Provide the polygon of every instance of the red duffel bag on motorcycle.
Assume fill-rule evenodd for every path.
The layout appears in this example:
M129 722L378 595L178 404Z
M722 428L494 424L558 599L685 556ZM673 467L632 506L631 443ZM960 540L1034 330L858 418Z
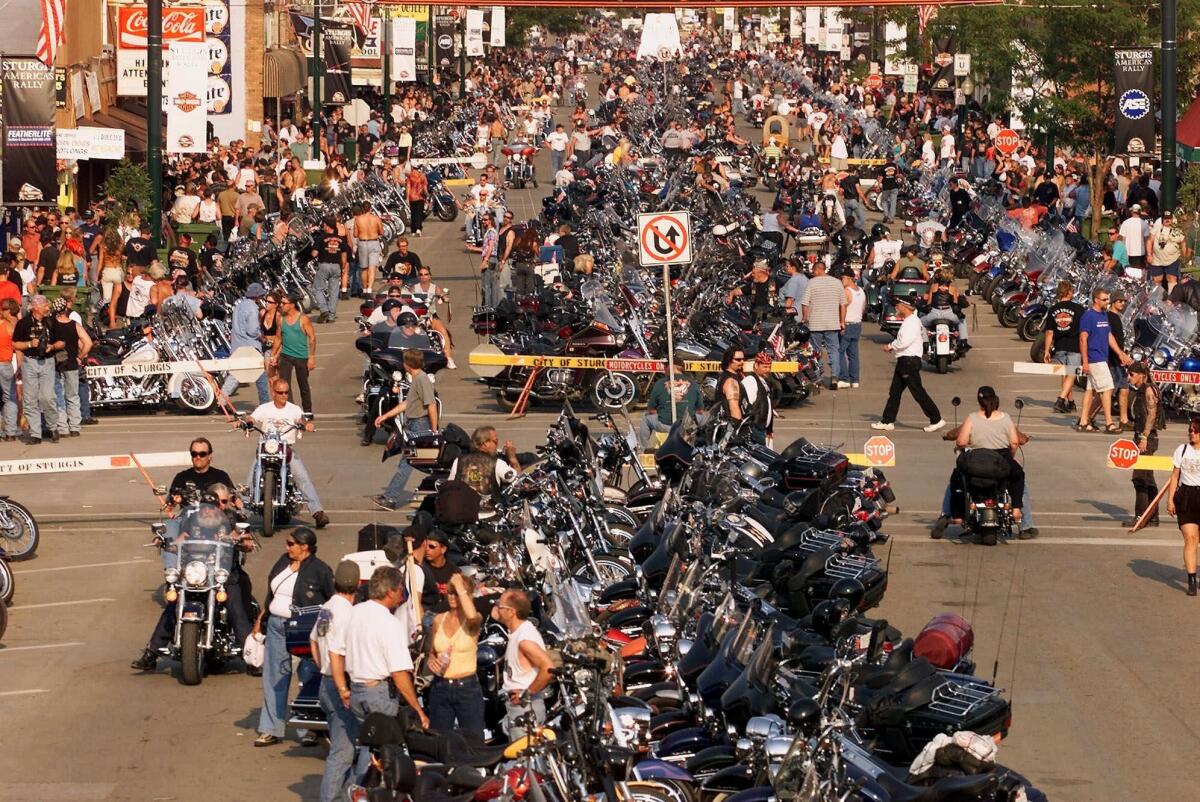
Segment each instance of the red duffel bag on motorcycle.
M974 635L970 623L960 616L952 613L943 613L932 618L917 636L914 642L913 655L923 657L936 667L948 670L954 670L959 662L967 657L973 647Z

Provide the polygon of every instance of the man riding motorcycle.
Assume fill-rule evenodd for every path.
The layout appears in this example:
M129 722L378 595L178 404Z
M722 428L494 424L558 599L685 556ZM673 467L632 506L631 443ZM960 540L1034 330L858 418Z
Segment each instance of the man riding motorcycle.
M960 319L958 310L961 305L966 302L965 297L961 296L953 283L953 273L948 269L942 269L936 273L931 287L924 297L931 309L920 317L922 325L929 330L937 321L944 320L957 326L959 337L959 348L964 354L971 347L968 341L968 327L964 316Z
M297 428L288 428L294 425L308 432L313 431L312 421L304 419L303 409L288 401L289 385L281 381L272 383L273 401L259 406L243 420L265 430L275 428L282 432L281 439L292 447L290 467L290 474L297 488L306 500L318 529L328 526L329 519L322 506L313 483L295 448L297 437ZM251 466L248 484L252 487L258 482L257 461Z
M254 546L252 536L239 533L235 526L237 517L232 505L234 497L229 485L218 482L207 487L203 494L201 506L176 524L178 534L167 538L173 545L189 538L206 539L235 539L237 548L249 552ZM227 594L226 605L237 643L243 643L252 630L244 601L250 594L249 580L240 569L240 561L234 560L232 571L224 586ZM164 608L148 642L141 655L130 664L133 669L140 671L153 671L162 652L173 640L176 622L176 605L168 603Z
M234 484L227 472L212 466L213 445L206 437L197 437L188 445L193 467L178 472L168 488L168 498L164 511L170 516L165 522L167 538L173 540L181 533L181 522L180 513L185 501L185 494L191 486L203 495L217 484L232 488ZM234 496L233 506L241 508L241 499Z

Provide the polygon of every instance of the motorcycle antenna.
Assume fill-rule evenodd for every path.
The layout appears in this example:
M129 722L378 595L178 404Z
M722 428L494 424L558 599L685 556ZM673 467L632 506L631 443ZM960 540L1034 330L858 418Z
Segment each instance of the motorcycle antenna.
M1019 548L1014 556L1012 569L1010 575L1010 580L1000 627L1000 636L998 640L991 681L994 686L998 674L1000 647L1003 637L1015 582L1020 555ZM1018 613L1017 633L1019 642L1020 617ZM1015 670L1015 649L1014 651L1014 672ZM1022 574L1023 580L1022 586L1024 587L1024 574ZM1023 610L1023 596L1021 606Z

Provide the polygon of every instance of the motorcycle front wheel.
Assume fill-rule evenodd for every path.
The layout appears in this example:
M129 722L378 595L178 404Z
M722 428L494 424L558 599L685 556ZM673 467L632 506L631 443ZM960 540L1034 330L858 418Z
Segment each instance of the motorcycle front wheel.
M29 510L19 503L9 500L0 500L0 546L13 561L27 560L34 556L38 546L40 537L37 523Z
M0 606L6 606L10 604L15 592L15 582L14 577L6 561L0 559Z
M180 637L181 679L183 684L191 686L198 685L202 682L204 657L200 645L200 621L184 621L181 626Z
M262 520L262 532L264 537L272 537L275 532L276 521L274 499L278 482L278 476L274 470L265 470L262 475Z
M948 372L950 361L950 357L947 355L937 356L936 367L937 373L944 374Z
M438 219L444 222L452 222L458 217L458 209L456 205L452 203L442 203L436 205L435 214Z
M593 554L592 559L596 564L598 576L594 575L589 561L584 560L571 571L572 575L585 581L592 582L602 588L628 578L634 575L634 568L628 557L620 556L616 553L608 553L598 552Z
M7 606L3 604L0 604L0 639L2 639L7 627Z
M208 378L200 374L187 374L182 377L179 386L179 394L176 400L177 405L183 410L193 414L206 414L211 411L217 402L215 391Z
M1031 342L1040 346L1043 322L1039 317L1032 315L1021 320L1018 326L1018 336L1024 341ZM1039 354L1033 361L1040 361L1040 355L1041 349L1038 348Z
M638 396L638 386L634 377L626 373L614 372L600 372L593 384L591 392L591 399L596 408L612 411L616 411L632 407Z

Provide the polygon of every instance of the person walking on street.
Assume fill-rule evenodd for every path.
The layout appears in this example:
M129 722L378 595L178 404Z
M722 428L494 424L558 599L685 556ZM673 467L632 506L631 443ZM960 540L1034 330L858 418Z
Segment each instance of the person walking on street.
M856 282L852 271L843 267L839 272L847 301L845 309L845 326L840 338L839 375L850 384L850 388L858 388L860 384L860 365L859 344L861 339L863 318L866 304L866 293Z
M1081 372L1087 376L1088 382L1080 412L1080 416L1075 428L1081 432L1097 432L1096 428L1090 423L1091 409L1095 396L1099 395L1101 407L1106 423L1105 431L1111 434L1120 433L1121 427L1112 421L1111 400L1115 384L1107 361L1110 348L1115 350L1122 364L1127 365L1132 361L1121 349L1112 333L1107 308L1110 301L1110 290L1098 288L1092 292L1093 305L1080 319L1079 349L1081 356Z
M24 391L24 408L29 425L28 445L36 445L42 443L43 431L47 432L52 442L59 442L58 411L54 389L55 377L55 353L63 351L66 343L52 340L53 324L49 302L45 296L35 295L29 299L29 313L17 321L12 335L14 348L18 353L18 368Z
M61 383L64 403L60 412L58 434L78 438L82 419L80 370L84 360L93 346L93 342L82 324L70 318L71 310L63 297L54 302L54 319L51 338L55 341L64 343L56 358L57 377Z
M437 400L432 381L424 371L424 359L422 351L411 349L404 351L403 360L405 370L409 377L410 386L404 402L376 418L375 425L379 428L388 419L404 413L404 431L408 438L437 430L439 422ZM407 460L401 459L396 471L383 493L372 498L375 504L384 510L397 510L407 502L404 496L405 487L414 469Z
M428 180L422 168L416 168L408 172L406 180L406 189L410 212L411 231L414 235L419 237L423 235L422 230L426 215L426 206L429 195Z
M439 733L462 732L475 741L482 742L484 735L484 699L477 673L477 639L483 619L473 601L474 583L458 571L449 576L446 598L447 610L434 617L431 629L429 667L434 677L429 689L428 712L432 729Z
M531 711L536 724L541 725L546 721L545 699L542 692L552 679L552 664L541 634L530 619L532 609L528 594L524 590L510 589L503 593L491 611L492 618L504 626L508 632L502 690L506 695L506 726L510 742L523 737L527 731L517 720Z
M911 297L897 295L892 298L893 305L902 322L894 341L884 345L883 349L897 358L886 404L881 419L871 424L872 428L878 430L893 430L904 390L908 389L929 420L929 425L922 428L927 432L937 431L946 425L937 406L924 389L920 375L923 344L922 335L923 327L914 313Z
M279 335L274 342L270 363L276 368L279 379L289 386L289 398L292 374L295 370L304 416L312 418L313 409L309 376L316 366L316 336L311 320L300 308L300 295L294 291L282 297L280 304Z
M343 637L330 643L329 651L332 671L341 704L352 713L359 727L372 712L395 717L399 711L399 699L390 691L393 687L417 717L422 728L428 728L429 720L418 699L413 679L414 667L410 651L411 633L406 621L395 615L395 610L407 600L408 590L403 572L390 564L376 567L368 583L368 600L352 608ZM370 751L359 746L355 777L362 777L370 764Z
M1173 469L1166 493L1168 501L1168 514L1176 517L1184 540L1183 556L1187 579L1187 596L1197 596L1197 548L1200 541L1200 419L1194 419L1189 423L1187 441L1176 449L1173 455Z
M495 307L501 298L501 293L498 272L498 237L493 216L489 212L482 215L483 231L481 238L481 255L479 266L481 281L481 305L485 307Z
M1126 369L1132 392L1131 414L1134 430L1133 438L1141 455L1152 455L1156 453L1158 446L1158 429L1163 428L1165 420L1165 411L1161 404L1159 390L1150 378L1149 369L1144 363L1135 362ZM1135 505L1133 517L1122 522L1128 528L1132 528L1147 509L1153 505L1153 511L1144 526L1158 527L1159 523L1157 498L1158 487L1152 470L1133 469L1131 479L1135 492Z
M310 638L313 659L322 676L319 692L319 703L327 718L329 745L320 791L320 802L336 802L341 798L355 760L355 743L357 739L358 721L342 702L338 689L339 683L346 685L345 674L334 679L329 651L330 643L343 643L345 631L352 613L360 579L360 569L357 563L347 560L340 563L334 573L334 595L323 604Z
M850 383L841 379L840 372L840 335L845 326L847 297L841 281L827 274L827 265L819 259L814 265L814 277L809 281L802 299L802 320L808 325L813 348L822 350L828 358L830 369L830 389L850 387Z
M1058 396L1053 407L1055 412L1068 414L1076 410L1076 405L1072 398L1076 376L1074 369L1082 366L1079 348L1079 324L1085 310L1081 305L1073 301L1074 287L1069 281L1060 281L1057 287L1057 302L1048 310L1044 330L1043 362L1059 364L1066 367Z
M348 275L350 250L345 237L339 235L336 220L329 218L323 222L322 231L315 239L311 254L317 261L317 267L312 286L312 293L314 304L319 311L318 322L323 323L336 321L340 287L343 281L343 275ZM360 253L371 243L361 242Z
M262 676L264 698L257 729L260 736L254 741L255 748L278 744L285 735L288 706L288 696L293 670L292 656L286 648L286 625L295 608L322 605L334 595L334 576L329 566L317 557L317 537L314 531L306 527L297 527L287 538L284 552L270 571L268 577L268 591L259 617L252 632L259 635L265 630L265 654ZM316 673L316 665L310 659L301 659L297 674L301 686ZM300 733L302 746L316 746L317 734L303 729Z
M263 333L259 307L260 300L268 294L262 283L254 282L247 288L243 297L233 305L230 341L230 349L235 352L240 348L252 348L261 358ZM264 369L255 382L259 405L267 403L270 399L268 374ZM221 389L226 397L231 397L237 393L239 385L238 378L231 373L226 375Z

